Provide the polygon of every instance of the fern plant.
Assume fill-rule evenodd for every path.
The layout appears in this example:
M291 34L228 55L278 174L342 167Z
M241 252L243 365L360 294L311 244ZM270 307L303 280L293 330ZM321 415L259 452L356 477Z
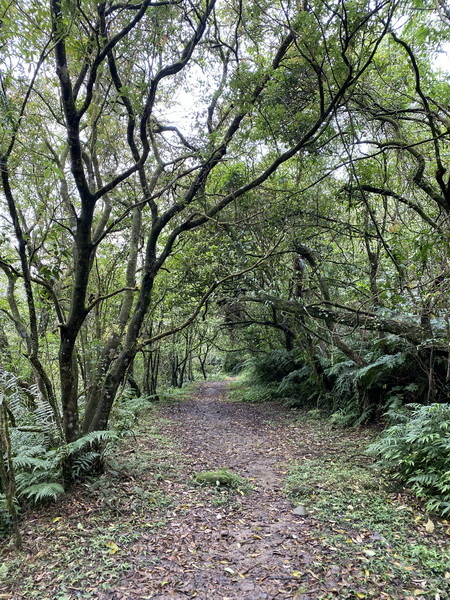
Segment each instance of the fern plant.
M4 409L9 423L8 432L9 461L1 463L5 477L0 478L0 534L5 533L13 522L11 511L16 514L18 509L26 505L56 500L65 490L66 483L77 480L90 473L102 463L112 444L118 437L127 433L141 410L148 407L148 400L126 398L114 411L115 430L91 432L68 444L64 443L62 435L55 421L53 410L41 396L36 386L28 386L25 392L15 375L2 371L0 375L0 408ZM14 479L12 506L10 495L6 495L10 475Z
M62 440L62 435L57 425L53 409L49 403L44 399L40 393L37 385L29 385L25 389L18 378L12 373L5 371L0 371L0 392L7 405L13 428L17 425L22 431L27 431L40 432L53 441Z
M279 383L296 368L296 364L292 352L279 349L266 353L248 360L245 365L248 370L253 383L262 384L266 384Z
M358 353L365 362L360 366L336 349L329 354L313 353L310 348L297 348L292 351L274 350L245 361L246 369L240 380L240 398L252 402L276 399L281 399L291 406L296 407L321 409L325 415L331 416L332 423L341 426L358 426L381 416L387 408L401 406L413 400L427 400L429 395L429 376L420 367L424 362L417 349L393 336L387 336L380 340L367 339L365 347L358 347ZM446 390L440 390L441 396Z
M426 406L411 403L402 410L390 411L386 414L395 424L385 430L378 440L368 447L368 452L379 457L378 466L391 472L394 477L406 483L413 493L418 497L425 500L427 509L445 515L450 515L450 404L433 404Z
M112 410L110 420L112 428L119 436L123 436L129 434L139 417L144 411L148 411L152 401L152 397L136 397L125 394L123 394L119 401L116 402Z
M303 366L299 369L293 371L283 378L277 389L277 395L285 400L288 406L297 407L309 407L319 405L323 393L323 389L317 382L312 368L309 364Z
M28 386L26 392L14 374L4 371L0 373L0 397L7 409L10 423L11 459L11 466L15 474L17 498L22 501L40 502L47 499L54 499L64 492L63 481L63 471L70 461L71 479L77 479L89 471L101 457L104 450L103 444L117 437L115 433L104 431L90 433L69 444L65 444L61 433L57 425L52 407L44 400L36 386Z
M387 404L391 403L397 406L403 403L405 390L411 392L419 386L397 386L398 381L403 380L405 373L416 372L411 367L413 358L409 350L404 350L391 354L384 354L378 355L372 351L366 354L367 365L357 366L353 361L347 360L336 363L324 371L332 386L332 393L327 396L330 403L328 408L332 416L332 422L341 426L360 425L380 413ZM396 393L392 394L390 390L396 389Z
M117 435L110 431L97 431L89 433L75 441L55 448L48 449L41 445L34 446L30 448L22 448L20 452L13 457L13 463L16 475L17 495L19 499L30 500L36 503L46 500L53 500L64 493L64 482L63 472L66 465L70 462L71 474L72 479L78 479L84 474L89 473L96 462L101 459L103 450L102 444L117 439Z
M289 351L281 349L271 351L246 361L244 373L240 376L240 383L243 390L240 390L240 399L251 402L259 402L277 399L281 399L291 406L311 407L315 405L323 392L323 386L317 380L317 376L312 365L313 361L320 363L321 359L317 356L305 358L297 351Z

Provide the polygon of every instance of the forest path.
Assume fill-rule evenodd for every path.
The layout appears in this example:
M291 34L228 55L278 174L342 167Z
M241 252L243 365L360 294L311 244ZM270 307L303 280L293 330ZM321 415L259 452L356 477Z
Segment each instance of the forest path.
M287 463L305 454L304 440L298 439L298 432L290 429L286 422L286 410L276 405L255 405L226 400L227 381L202 383L188 400L170 407L164 415L172 421L165 431L177 440L187 458L186 478L200 471L226 468L249 479L254 491L244 495L236 494L233 500L221 506L220 493L215 489L210 504L189 503L171 518L158 548L160 576L159 583L166 580L170 590L154 595L155 600L176 597L191 597L194 590L198 599L250 599L293 598L295 590L299 589L298 572L311 563L311 556L305 544L304 530L311 526L307 519L292 515L293 507L282 492ZM311 454L315 449L308 444L307 453Z

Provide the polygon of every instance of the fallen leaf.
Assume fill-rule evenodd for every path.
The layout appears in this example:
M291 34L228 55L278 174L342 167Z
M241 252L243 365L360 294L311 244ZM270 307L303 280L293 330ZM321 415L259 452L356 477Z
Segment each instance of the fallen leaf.
M434 523L429 518L425 526L425 528L428 533L432 533L434 531L435 527Z
M118 552L119 551L119 547L118 546L115 542L111 541L106 541L105 544L109 549L109 553L112 554L114 554Z

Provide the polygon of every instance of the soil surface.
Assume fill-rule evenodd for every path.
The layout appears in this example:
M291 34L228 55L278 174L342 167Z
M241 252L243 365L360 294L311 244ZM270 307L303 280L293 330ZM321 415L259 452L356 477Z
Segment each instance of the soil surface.
M291 463L322 454L325 441L292 420L286 407L275 404L251 404L227 400L229 381L199 383L194 394L184 401L165 408L164 415L171 422L163 428L166 434L177 441L182 454L186 457L180 481L184 484L198 472L226 468L248 479L253 487L251 493L237 494L231 499L225 495L223 506L217 489L211 493L210 502L199 501L197 488L190 488L183 492L185 500L169 517L163 532L158 532L150 541L155 560L155 568L121 580L122 594L113 598L142 598L132 592L137 581L151 593L148 597L154 600L168 600L174 598L197 598L203 600L263 600L279 598L314 599L321 597L328 589L337 592L340 588L334 573L328 573L327 582L317 585L320 578L312 567L316 555L324 551L317 539L317 527L312 517L293 515L294 506L284 494L284 479ZM327 440L326 453L334 452L333 443Z
M305 542L305 530L311 527L308 517L293 516L293 505L282 494L283 480L288 462L314 450L307 447L294 435L289 439L285 410L273 405L254 405L225 401L224 396L228 386L226 382L210 382L200 386L195 396L181 404L170 407L165 415L174 422L167 430L181 445L183 451L189 458L189 469L192 474L199 471L214 470L224 467L249 479L254 489L252 493L241 496L230 506L201 506L187 507L170 519L166 534L154 537L159 559L159 576L152 575L152 585L167 581L168 590L152 597L156 600L177 597L191 597L193 589L201 599L250 599L292 598L299 582L293 571L302 570L312 562L312 555ZM312 587L308 597L315 597Z

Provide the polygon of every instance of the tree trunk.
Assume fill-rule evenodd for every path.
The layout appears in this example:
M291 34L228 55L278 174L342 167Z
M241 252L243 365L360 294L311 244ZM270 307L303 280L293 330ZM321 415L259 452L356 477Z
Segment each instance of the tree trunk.
M136 397L140 397L141 395L141 391L139 386L134 377L134 373L133 364L135 363L132 363L128 371L127 381L134 393Z
M15 502L16 500L16 486L15 477L11 454L11 448L8 423L7 409L5 399L0 405L0 481L2 485L2 489L6 499L7 509L11 520L11 524L14 536L15 545L18 550L22 545L22 539L19 527L19 520Z

